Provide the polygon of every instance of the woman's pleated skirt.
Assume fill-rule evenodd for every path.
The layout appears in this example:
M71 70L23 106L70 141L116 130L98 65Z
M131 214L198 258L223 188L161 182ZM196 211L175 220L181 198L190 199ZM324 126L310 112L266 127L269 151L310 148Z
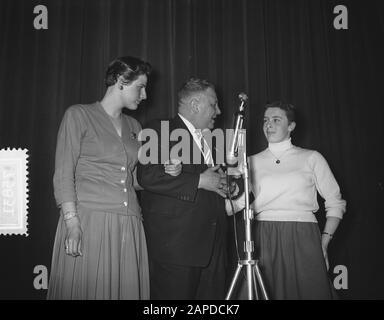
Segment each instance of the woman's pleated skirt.
M329 279L321 245L321 236L317 223L303 222L255 221L254 235L256 248L256 253L259 259L259 267L270 299L284 300L309 299L307 300L317 299L321 300L334 298L334 292Z
M79 213L83 235L82 242L82 255L75 258L66 254L64 244L66 233L65 223L61 216L58 224L53 251L51 270L47 299L149 299L149 278L147 249L143 226L140 217L101 212L92 212L82 209Z

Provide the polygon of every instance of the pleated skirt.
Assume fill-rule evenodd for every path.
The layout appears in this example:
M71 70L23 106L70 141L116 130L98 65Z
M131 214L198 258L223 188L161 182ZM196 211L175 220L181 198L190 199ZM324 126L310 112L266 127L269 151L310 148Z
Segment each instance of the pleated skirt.
M256 249L257 256L258 254L260 270L270 299L281 300L324 300L337 298L329 280L321 245L321 236L317 223L302 222L258 221L255 223L254 234Z
M115 300L126 299L132 300L143 299L149 299L149 273L146 240L141 219L137 217L104 212L93 212L83 209L79 213L83 235L82 242L82 255L75 258L66 254L64 244L66 233L65 223L61 216L58 224L53 251L51 270L47 299L86 300L100 299L107 300L111 299Z

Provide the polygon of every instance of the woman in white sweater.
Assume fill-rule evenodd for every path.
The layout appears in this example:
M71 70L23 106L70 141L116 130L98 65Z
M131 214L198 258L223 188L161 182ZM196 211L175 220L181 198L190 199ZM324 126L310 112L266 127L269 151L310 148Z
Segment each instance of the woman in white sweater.
M294 146L291 142L291 133L296 127L294 106L280 102L276 102L267 105L265 109L263 130L269 144L267 149L249 158L251 188L256 198L252 205L256 215L254 234L260 266L269 295L273 299L332 299L332 290L327 271L329 267L327 252L328 245L332 238L345 212L346 202L341 198L340 189L325 159L319 152ZM317 201L317 191L325 199L326 219L324 230L320 233L315 213L319 208Z

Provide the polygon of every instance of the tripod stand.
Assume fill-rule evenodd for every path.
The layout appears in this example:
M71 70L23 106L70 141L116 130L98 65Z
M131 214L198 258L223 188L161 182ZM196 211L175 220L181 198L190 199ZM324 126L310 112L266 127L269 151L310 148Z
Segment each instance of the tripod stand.
M240 273L245 265L246 271L246 278L247 286L248 300L254 300L254 293L256 300L259 300L259 292L258 288L260 288L261 294L265 300L269 300L262 278L258 264L258 260L253 259L254 243L251 239L251 222L254 217L253 211L250 207L249 200L249 172L245 149L245 146L243 149L243 160L245 203L244 215L245 225L245 232L244 251L246 254L246 260L241 260L239 259L237 267L225 299L228 300L231 298L234 289L239 279Z

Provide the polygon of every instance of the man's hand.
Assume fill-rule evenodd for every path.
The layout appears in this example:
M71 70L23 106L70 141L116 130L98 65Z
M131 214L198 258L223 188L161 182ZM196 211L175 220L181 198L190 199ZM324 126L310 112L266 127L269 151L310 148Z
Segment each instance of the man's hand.
M226 199L226 211L229 217L230 216L234 214L244 209L245 207L245 193L243 193L237 200L233 200L231 206L231 203L229 199ZM233 204L233 208L232 206Z
M226 198L226 192L227 188L226 177L224 173L220 170L219 172L220 165L217 165L214 167L209 168L202 173L200 174L200 178L198 188L204 189L210 191L216 192L217 193L224 198Z
M170 159L172 160L167 160L164 165L165 173L166 173L172 176L178 176L182 171L182 164L180 160L176 159Z

